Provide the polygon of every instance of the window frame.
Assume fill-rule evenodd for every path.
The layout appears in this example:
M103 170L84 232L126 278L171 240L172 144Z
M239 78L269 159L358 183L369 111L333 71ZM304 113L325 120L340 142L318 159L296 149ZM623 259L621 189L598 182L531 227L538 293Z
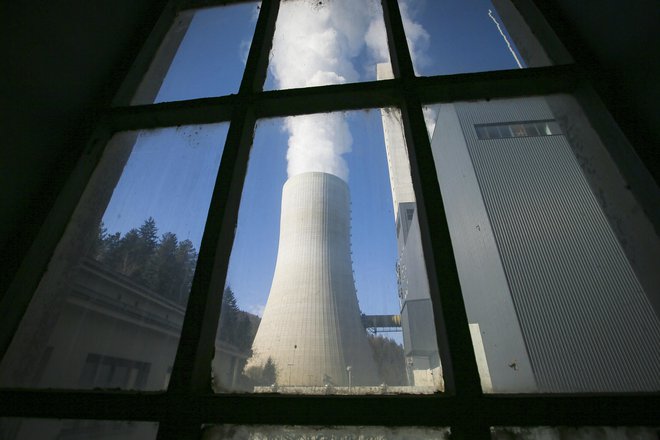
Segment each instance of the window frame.
M457 101L565 93L574 94L597 131L617 134L619 140L606 145L617 159L631 150L578 65L567 61L567 54L532 0L511 0L556 64L548 67L428 77L415 77L397 0L382 0L394 79L361 83L283 90L263 91L280 0L263 0L240 88L236 95L167 103L133 106L127 105L177 14L181 10L238 3L246 0L169 0L111 107L101 118L85 152L0 303L0 316L8 317L0 324L0 354L5 352L68 221L111 135L119 131L229 121L229 130L213 194L179 344L168 389L161 392L0 389L0 406L3 416L144 421L159 421L158 439L198 438L202 423L251 424L428 426L451 427L453 439L490 439L490 426L656 426L660 393L576 394L482 394L478 371L429 140L422 111L423 104ZM327 396L212 394L210 369L223 292L255 124L261 118L392 106L400 108L410 161L441 360L444 367L445 393L433 395ZM639 160L621 170L627 179L645 169ZM643 195L642 187L640 201L646 207L654 198ZM658 224L657 215L651 213L651 220Z

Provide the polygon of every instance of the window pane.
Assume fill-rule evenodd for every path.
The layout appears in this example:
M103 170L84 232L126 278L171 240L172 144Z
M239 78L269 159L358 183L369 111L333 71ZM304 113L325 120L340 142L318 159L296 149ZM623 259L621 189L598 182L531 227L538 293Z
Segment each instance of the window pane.
M536 136L540 135L535 123L525 123L524 125L527 135L532 136Z
M344 0L324 1L288 0L281 3L275 31L265 89L286 89L376 80L376 64L381 63L389 63L389 53L381 5L379 0Z
M660 435L660 429L656 428L638 427L537 427L530 428L525 427L496 427L491 429L491 436L492 440L569 440L573 439L578 440L656 440Z
M515 137L514 132L513 134L512 127L508 124L503 124L494 126L498 129L500 138L508 138Z
M55 252L9 349L0 366L0 382L1 386L85 388L161 389L166 385L167 372L173 363L206 216L227 130L226 123L119 133L112 138Z
M527 133L523 124L513 124L509 126L513 137L523 137L528 136L528 133Z
M490 138L493 139L500 139L502 136L500 131L497 126L493 125L490 125L486 127Z
M260 2L253 2L229 6L183 11L178 14L172 27L163 41L133 99L131 104L147 104L228 95L238 91L256 23Z
M548 125L548 132L553 135L557 134L561 134L561 131L559 126L557 122L555 121L549 121L547 127Z
M443 388L437 345L408 160L398 109L380 110L310 115L261 121L256 132L240 208L237 230L231 257L213 369L216 390L320 394L377 393L431 393Z
M562 133L556 121L545 121L531 122L518 121L514 122L508 122L492 124L474 124L478 139L482 140L495 139L503 139L534 136L548 136ZM536 126L543 127L540 134ZM434 126L434 121L430 122L426 122Z
M432 148L484 390L490 392L567 392L660 391L660 297L660 278L656 267L660 257L660 244L656 233L605 148L573 98L563 95L444 104L428 110L437 112ZM515 119L546 120L554 135L491 140L478 140L472 126L482 124L506 124Z
M551 64L549 58L534 37L531 31L517 11L508 0L474 0L467 2L463 0L441 0L435 1L413 0L399 0L403 22L416 74L420 76L442 75L475 72L545 66Z
M346 426L324 427L259 425L219 425L215 426L208 426L203 429L202 440L235 440L250 439L255 440L288 439L323 440L329 439L336 440L406 440L410 439L439 440L447 440L451 437L449 428L396 427L370 426Z
M98 420L67 420L24 418L0 418L0 437L4 440L44 440L87 439L110 440L118 439L135 440L147 440L156 438L158 423L154 422L133 422Z

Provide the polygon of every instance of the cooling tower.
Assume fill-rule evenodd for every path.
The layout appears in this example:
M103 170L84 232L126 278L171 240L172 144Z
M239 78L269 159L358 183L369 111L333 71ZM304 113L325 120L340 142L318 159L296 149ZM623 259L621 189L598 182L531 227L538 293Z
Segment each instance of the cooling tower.
M377 383L377 370L361 319L354 283L350 250L350 207L348 185L335 175L319 172L310 172L291 177L283 186L279 247L276 266L269 296L253 346L253 355L246 366L263 365L269 357L275 362L278 385L305 386L321 386L328 383L340 386L349 385L348 368L350 365L351 385L373 385Z

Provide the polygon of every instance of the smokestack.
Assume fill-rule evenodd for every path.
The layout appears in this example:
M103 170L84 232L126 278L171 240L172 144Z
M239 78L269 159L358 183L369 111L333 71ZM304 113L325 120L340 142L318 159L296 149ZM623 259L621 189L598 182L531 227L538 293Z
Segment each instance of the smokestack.
M290 177L283 187L279 246L276 266L268 301L252 348L253 354L246 367L264 365L269 357L275 363L279 386L322 386L328 383L339 386L349 386L349 366L351 385L373 385L377 383L377 370L361 319L354 282L350 249L350 206L348 186L341 178L320 172L309 172Z

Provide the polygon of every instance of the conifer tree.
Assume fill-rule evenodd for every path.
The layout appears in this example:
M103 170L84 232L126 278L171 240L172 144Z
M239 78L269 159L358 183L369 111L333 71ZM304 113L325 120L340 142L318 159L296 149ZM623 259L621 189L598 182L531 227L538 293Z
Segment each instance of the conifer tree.
M393 340L380 336L369 335L368 341L373 351L373 356L377 366L380 380L388 385L406 385L406 381L405 358L403 348Z
M98 227L97 236L90 255L95 259L105 264L107 268L127 276L158 294L182 304L186 301L191 286L197 259L197 253L192 242L188 239L179 242L176 234L169 232L164 233L158 240L158 230L154 218L148 217L139 228L133 228L123 236L118 232L110 235L102 221Z

